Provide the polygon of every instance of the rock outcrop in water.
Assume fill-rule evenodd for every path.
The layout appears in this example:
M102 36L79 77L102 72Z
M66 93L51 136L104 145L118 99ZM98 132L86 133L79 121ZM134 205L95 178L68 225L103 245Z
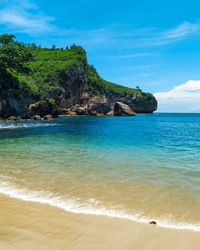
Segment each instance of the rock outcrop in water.
M86 53L82 47L74 45L70 48L62 49L48 49L40 48L31 44L29 48L32 52L34 60L28 63L28 73L18 74L9 69L0 72L0 117L5 118L12 116L22 116L22 118L30 118L36 116L44 117L48 115L55 117L59 115L136 115L136 113L153 113L157 108L157 102L155 98L152 94L142 92L140 88L133 89L105 81L98 74L95 68L87 63Z
M115 106L114 107L114 115L121 116L136 116L136 114L127 104L120 102L116 102Z

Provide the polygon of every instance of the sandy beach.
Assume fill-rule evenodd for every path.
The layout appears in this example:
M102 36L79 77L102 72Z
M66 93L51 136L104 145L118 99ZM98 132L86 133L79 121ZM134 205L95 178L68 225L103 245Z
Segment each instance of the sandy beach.
M152 225L138 223L123 219L117 219L103 216L83 215L68 213L60 209L46 205L30 202L26 202L1 195L0 198L0 249L4 250L17 249L21 250L26 249L79 249L83 250L96 249L106 250L117 249L121 250L127 249L148 250L152 249L165 250L171 249L176 250L187 250L198 249L200 242L200 233L187 230L181 230L162 228Z

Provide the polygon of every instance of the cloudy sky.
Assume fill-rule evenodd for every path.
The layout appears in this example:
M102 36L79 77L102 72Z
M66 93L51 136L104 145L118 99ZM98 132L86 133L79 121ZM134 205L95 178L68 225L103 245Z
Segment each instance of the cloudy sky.
M145 91L151 92L155 94L159 101L159 111L170 112L200 112L200 67L200 52L199 48L200 40L200 18L199 11L200 5L199 1L192 0L188 1L170 0L166 1L154 0L151 1L147 0L140 1L130 0L78 0L74 1L62 0L23 0L19 1L13 0L0 0L0 33L12 33L16 34L18 40L26 42L34 42L45 47L50 47L55 44L59 47L64 47L75 43L83 46L87 52L89 63L94 65L103 78L110 81L128 86L133 88L138 85Z

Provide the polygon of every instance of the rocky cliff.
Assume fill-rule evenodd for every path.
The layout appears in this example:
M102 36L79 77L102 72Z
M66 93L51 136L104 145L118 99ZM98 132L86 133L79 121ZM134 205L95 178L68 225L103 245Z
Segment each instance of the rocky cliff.
M139 88L133 89L105 81L98 74L95 68L87 63L87 59L86 54L83 48L75 45L65 49L44 49L31 45L31 49L34 57L34 61L30 62L28 66L30 70L27 74L20 75L10 71L0 71L0 117L5 118L12 116L21 116L24 118L30 118L36 115L43 117L49 114L55 117L62 114L75 115L135 115L135 113L153 113L157 108L157 102L155 98L152 94L142 92Z

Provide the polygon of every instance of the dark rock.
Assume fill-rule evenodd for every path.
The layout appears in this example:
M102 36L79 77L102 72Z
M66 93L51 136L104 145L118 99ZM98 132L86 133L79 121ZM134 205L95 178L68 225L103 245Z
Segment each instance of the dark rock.
M51 113L54 118L57 118L60 114L61 116L62 112L61 108L57 107L55 107L52 111Z
M39 116L43 117L50 114L54 117L59 117L57 116L61 114L61 109L57 107L54 103L52 103L48 100L43 100L35 104L30 105L27 113L27 117L29 118L35 115L39 115Z
M82 94L81 99L81 104L83 105L88 104L88 103L90 99L90 95L86 92Z
M35 115L31 117L31 120L41 120L41 117L39 115Z
M116 104L114 106L114 115L121 116L136 116L136 114L127 104L120 102L116 102Z
M61 111L61 115L69 115L70 111L71 113L70 109L70 108L65 109L67 108L62 108Z
M88 114L88 110L87 107L73 106L70 110L70 112L74 112L78 115L87 115Z
M86 107L78 107L76 111L77 115L87 115L88 113L88 111Z
M94 115L96 111L96 113L107 115L106 114L111 111L111 108L109 104L105 103L92 103L88 105L88 114L93 115Z
M135 96L128 100L127 101L126 103L137 113L153 113L157 108L157 100L149 94L146 94L142 96Z
M97 111L95 110L91 110L89 114L93 116L96 116L97 115Z
M74 106L72 106L70 110L70 112L77 112L77 111L80 106L78 105Z
M23 97L23 96L18 98L10 96L9 95L6 99L0 100L0 116L4 118L7 118L11 116L20 116L27 112L27 110L30 104L34 102L34 99L29 97Z
M82 103L81 99L85 89L86 83L86 68L80 68L80 67L76 65L72 65L70 69L63 70L60 72L60 76L61 84L63 88L65 91L65 95L61 100L59 106L62 108L70 108L74 105L78 103Z
M149 224L156 225L157 225L157 222L156 221L152 221L150 222L149 223Z
M63 88L59 87L51 87L49 91L43 98L45 100L51 99L54 100L56 105L58 105L60 102L63 97L64 99L65 94L65 90Z

